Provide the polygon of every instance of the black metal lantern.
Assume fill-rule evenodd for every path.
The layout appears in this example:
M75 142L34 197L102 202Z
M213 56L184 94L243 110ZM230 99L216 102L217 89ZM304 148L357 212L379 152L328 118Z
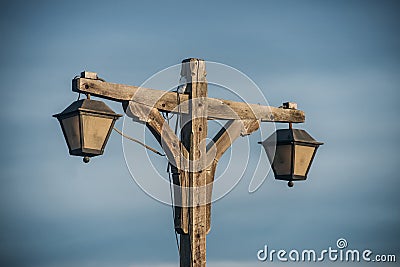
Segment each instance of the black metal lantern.
M288 129L280 129L266 139L262 144L264 147L273 170L275 177L275 179L288 181L288 186L293 187L293 181L302 180L306 179L312 162L319 146L323 144L323 143L317 141L308 134L305 130L297 129L292 129L291 127Z
M103 154L105 146L107 142L116 120L123 115L117 114L103 102L89 99L82 99L74 102L62 112L53 116L59 120L69 151L70 155L78 156L82 156L85 163L89 162L90 157L98 156Z

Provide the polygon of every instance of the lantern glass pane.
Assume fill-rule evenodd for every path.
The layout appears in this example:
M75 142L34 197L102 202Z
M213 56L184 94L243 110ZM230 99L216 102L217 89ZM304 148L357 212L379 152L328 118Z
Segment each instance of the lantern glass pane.
M79 116L78 115L70 117L61 120L65 134L66 140L71 150L77 149L81 147L80 136Z
M112 123L114 119L110 118L107 118L95 116L87 115L82 115L82 119L84 138L83 142L84 148L89 149L101 150L106 139Z
M302 176L306 176L307 170L309 166L311 163L312 157L314 153L315 147L309 146L299 145L295 145L295 157L294 174L297 175Z
M275 156L273 162L273 166L275 171L277 175L289 175L291 174L292 154L292 145L278 145L276 148Z
M266 152L269 162L272 164L273 162L276 148L275 143L267 143L269 144L264 144L264 148Z

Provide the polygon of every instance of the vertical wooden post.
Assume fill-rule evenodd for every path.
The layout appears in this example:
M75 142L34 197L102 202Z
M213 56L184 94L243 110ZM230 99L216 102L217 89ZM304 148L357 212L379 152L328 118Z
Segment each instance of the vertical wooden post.
M206 234L207 230L206 193L207 176L206 167L206 148L207 126L207 83L205 78L206 74L204 61L199 59L190 58L182 61L182 75L185 76L187 82L186 91L189 95L189 117L190 121L182 128L182 143L187 148L189 155L189 170L186 174L189 178L189 203L190 207L188 210L188 235L181 234L180 267L206 267Z

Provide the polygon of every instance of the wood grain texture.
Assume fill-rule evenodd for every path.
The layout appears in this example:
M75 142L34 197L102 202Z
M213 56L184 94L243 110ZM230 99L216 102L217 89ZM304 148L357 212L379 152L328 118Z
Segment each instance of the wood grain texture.
M207 162L213 162L207 169L207 207L206 211L207 221L207 233L209 233L211 228L211 205L213 184L218 161L219 161L222 156L238 137L248 135L255 131L259 129L260 123L258 120L232 120L228 121L214 137L207 147Z
M186 77L187 84L186 88L186 92L189 96L189 115L191 119L190 126L185 128L185 135L190 137L189 157L190 161L189 166L189 185L191 190L189 192L189 199L190 205L188 217L189 223L189 240L185 239L181 239L181 266L202 267L206 267L206 189L205 191L207 180L205 168L206 166L206 154L207 120L207 84L205 78L205 61L196 59L189 59L182 62L182 72ZM182 252L190 250L190 254L182 254Z
M206 234L208 234L211 230L211 218L212 200L212 196L213 184L218 161L214 160L211 165L207 168L206 172L207 184L207 190L206 195L207 193L206 218Z
M190 140L184 138L181 143L160 113L157 109L148 107L144 105L136 103L133 103L127 106L125 112L136 121L139 122L146 123L146 125L163 148L169 160L171 169L174 186L174 190L173 194L174 198L174 205L175 213L174 222L175 230L180 234L188 234L189 232L188 209L189 179L188 171L184 171L189 168L189 153L185 146L185 142L190 144Z
M189 102L187 94L180 94L180 102L177 98L177 93L134 86L104 82L100 80L87 79L83 78L75 78L72 82L72 91L88 94L95 96L120 102L127 101L131 101L153 107L163 111L178 113L178 101L180 104L180 112L188 114ZM234 119L251 120L257 120L273 122L284 122L301 123L305 121L305 116L304 112L300 110L279 108L255 104L212 98L207 98L208 110L208 119L213 119L230 120Z
M182 145L178 138L157 109L148 107L144 105L138 104L133 105L129 105L125 111L131 117L138 122L145 123L146 125L155 137L165 152L170 163L178 169L185 169L188 164L187 158L188 152Z
M175 228L177 232L181 234L181 249L183 250L181 253L181 260L188 263L181 263L181 266L189 266L186 264L190 264L191 255L190 254L190 239L184 235L189 235L189 210L188 206L190 206L189 199L190 190L189 173L189 169L180 169L180 181L182 205L180 206L175 205ZM192 127L191 116L188 114L180 114L181 136L181 142L184 150L190 151L191 145L191 133ZM188 154L187 158L188 160L190 156Z

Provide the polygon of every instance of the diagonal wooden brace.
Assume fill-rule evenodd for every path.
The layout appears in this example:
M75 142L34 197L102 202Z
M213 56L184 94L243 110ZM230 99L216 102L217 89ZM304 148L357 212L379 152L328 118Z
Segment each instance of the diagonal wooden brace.
M260 123L258 120L229 120L225 125L214 137L212 142L208 145L207 150L207 162L212 160L212 164L208 166L207 171L207 214L207 233L209 233L211 228L211 213L212 191L216 168L219 160L226 151L233 143L238 137L243 136L249 135L253 132L259 129Z

